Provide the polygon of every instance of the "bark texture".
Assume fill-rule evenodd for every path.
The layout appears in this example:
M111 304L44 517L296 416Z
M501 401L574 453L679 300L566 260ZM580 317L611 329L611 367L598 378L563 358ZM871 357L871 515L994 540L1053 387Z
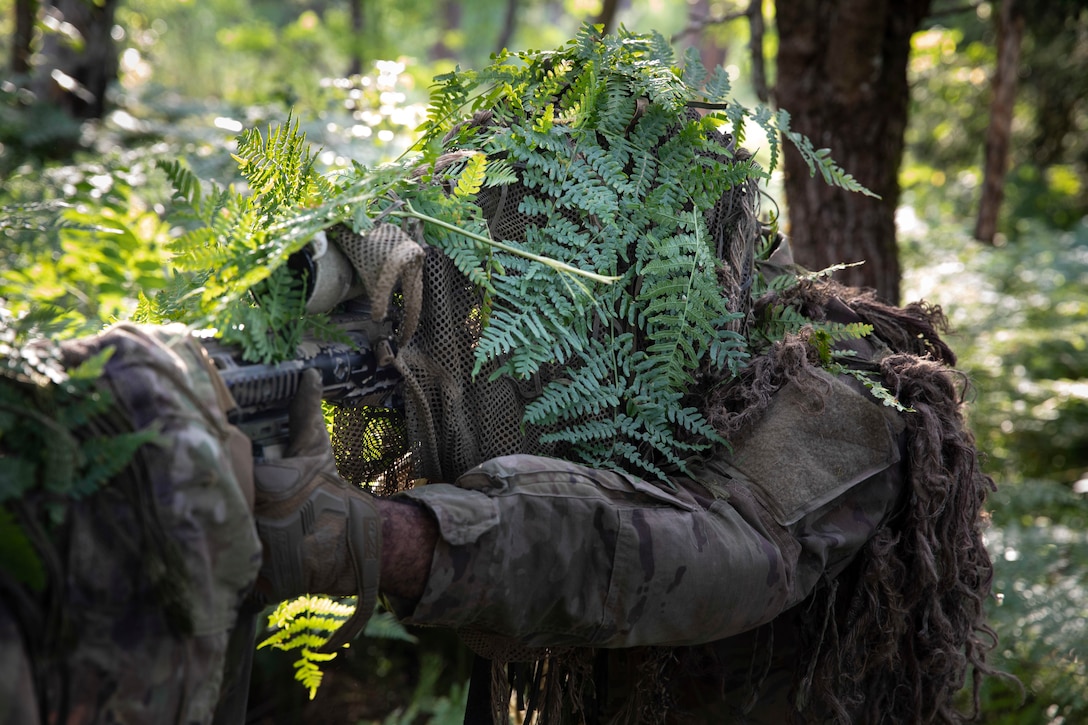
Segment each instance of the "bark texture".
M827 186L818 174L814 179L799 154L787 146L784 167L790 231L799 263L818 270L838 262L866 262L839 273L836 278L849 285L873 288L887 302L898 304L900 271L896 246L895 213L900 193L897 175L903 151L909 96L907 69L911 36L929 11L931 0L778 0L776 10L780 40L776 94L777 104L792 114L792 128L807 135L817 148L828 147L839 165L882 198L875 199Z
M1008 163L1020 54L1024 28L1024 19L1017 9L1015 0L1003 0L998 21L998 50L997 65L992 82L991 114L985 144L984 176L975 236L980 241L993 244L996 233L1000 208L1004 195L1004 184Z

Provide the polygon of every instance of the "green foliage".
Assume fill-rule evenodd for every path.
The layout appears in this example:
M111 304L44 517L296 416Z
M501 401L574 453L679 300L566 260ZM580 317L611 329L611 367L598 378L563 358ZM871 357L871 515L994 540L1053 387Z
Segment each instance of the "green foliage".
M1088 81L1083 66L1083 52L1088 16L1080 2L1048 4L1045 13L1032 5L1017 10L1025 16L1012 134L1000 228L1011 239L1025 232L1021 224L1025 218L1040 218L1058 229L1071 230L1088 211L1088 158L1082 124L1088 102ZM943 15L933 26L913 36L911 63L911 123L906 134L907 154L901 173L905 197L923 217L934 218L939 214L968 219L974 216L981 185L982 143L990 119L991 81L996 60L996 4L982 3L976 11Z
M106 323L130 317L140 292L151 292L164 286L167 274L160 250L166 239L167 229L156 213L140 204L127 184L115 177L100 175L93 182L110 191L109 196L98 200L99 206L58 202L35 203L10 207L0 218L0 229L15 240L33 236L37 243L8 251L11 264L0 270L0 298L6 299L9 311L20 314L47 309L56 311L49 330L64 336L96 332Z
M1082 495L1073 494L1068 488L1049 481L1027 480L1001 488L992 503L997 526L987 533L987 543L995 562L995 582L996 605L990 608L989 620L1001 637L995 663L1018 676L1026 689L1023 703L1016 689L1001 681L989 682L986 689L987 722L1006 724L1026 722L1080 722L1088 715L1088 669L1084 655L1088 650L1088 611L1085 584L1088 580L1088 523Z
M160 165L175 186L175 214L191 226L169 244L176 276L173 284L140 306L139 321L179 320L195 326L215 326L223 340L240 345L247 360L274 362L292 357L303 334L308 331L328 336L332 332L322 315L304 315L304 284L285 265L290 255L302 249L316 233L336 223L352 219L363 225L370 223L364 213L367 201L380 196L402 181L406 172L370 174L342 187L315 169L315 155L297 121L290 118L286 124L270 127L267 134L249 130L240 137L235 157L250 193L215 187L208 191L189 169L177 162Z
M906 239L905 251L909 257L923 253L928 261L924 272L908 275L907 282L919 288L919 296L940 302L950 289L957 292L949 314L955 333L951 339L977 391L970 412L972 426L982 449L988 452L992 472L1008 477L1047 478L1071 484L1088 472L1088 392L1083 384L1088 377L1088 302L1083 291L1088 288L1088 223L1083 222L1071 232L1056 231L1038 223L1031 224L1018 242L998 249L971 245L964 229L940 227L927 231L924 253L919 243Z
M554 52L501 53L481 71L457 72L438 77L420 149L431 159L445 147L438 140L454 133L453 146L481 151L502 162L503 183L512 169L528 192L519 209L531 222L524 239L500 241L573 266L619 277L619 282L582 295L580 284L569 284L557 295L556 280L504 251L493 252L504 274L489 276L491 303L477 353L477 369L498 360L498 373L527 378L552 362L566 363L578 373L551 383L527 413L527 422L560 427L550 438L572 444L578 456L595 465L626 464L661 478L660 462L680 465L692 449L681 438L718 439L697 412L684 406L683 394L704 361L736 373L747 358L744 341L726 328L735 317L715 278L717 262L705 215L728 189L764 178L767 172L739 157L714 127L751 117L770 128L779 118L755 114L728 98L728 76L719 71L709 75L689 52L682 70L675 67L672 50L660 36L621 32L603 37L587 26L574 40ZM464 255L455 246L451 254L466 276L480 278L480 256ZM485 109L495 117L487 127L458 125L463 118ZM702 117L684 111L693 104L714 106L721 112ZM613 331L602 341L593 338L598 329ZM590 422L575 423L589 413Z
M338 654L317 652L332 635L355 611L355 598L339 601L323 596L303 596L282 602L268 615L268 626L272 633L258 644L258 649L267 647L287 651L299 649L299 659L294 662L295 677L309 692L310 699L314 698L323 678L322 665L334 659ZM377 612L369 620L363 635L372 638L397 639L412 642L416 641L389 612Z
M423 718L432 725L459 725L464 722L464 715L468 698L468 687L466 683L452 685L448 694L439 696L435 695L445 664L440 656L432 653L423 656L420 671L419 680L407 706L397 709L381 721L381 725L413 725Z
M0 307L0 462L0 564L16 579L36 589L44 585L45 573L37 553L11 508L23 497L32 495L42 500L53 524L62 522L68 502L90 495L128 465L140 447L158 438L155 430L119 434L101 422L113 416L113 397L97 381L113 350L105 350L66 372L60 365L57 348L42 342L31 348L26 344L34 330L31 318L15 319Z
M812 347L822 367L834 374L854 377L883 405L907 412L914 410L903 405L883 384L874 372L850 365L852 353L833 349L835 343L864 338L873 333L873 326L862 323L843 323L810 320L791 304L775 303L766 305L761 318L749 331L749 342L754 350L762 350L787 337L800 336ZM811 272L801 275L786 274L768 278L764 275L757 275L752 288L752 296L758 299L771 292L783 293L805 280L810 280L828 276L848 265L837 264L816 272ZM773 250L769 244L757 249L757 257L765 260Z
M180 297L162 296L156 301L162 317L178 316L189 321L218 320L226 338L243 345L248 354L265 361L290 354L278 349L279 338L267 336L269 326L301 317L302 305L301 289L293 289L290 280L279 275L269 280L290 254L300 249L306 240L298 234L280 234L282 227L301 216L301 211L313 204L327 185L313 167L313 155L296 123L289 120L287 125L269 129L268 138L256 131L246 132L240 140L236 160L253 193L247 195L231 190L213 189L206 197L196 177L179 163L161 165L176 188L175 200L181 212L200 223L172 242L173 260L180 272L191 276L179 287ZM267 324L251 330L258 317L246 313L248 300L241 299L252 291L267 309ZM289 342L299 334L291 329L284 337ZM294 314L282 312L281 307L293 308Z
M481 153L475 153L470 156L463 171L458 177L457 182L452 195L460 198L473 196L478 193L484 184L486 178L487 156Z
M320 685L323 675L320 665L336 658L336 653L321 653L316 651L326 642L332 634L354 611L354 604L343 604L325 597L314 596L298 598L280 603L269 616L269 627L276 629L271 635L258 644L258 648L271 647L283 650L301 649L300 659L295 662L295 678L307 688L312 699Z

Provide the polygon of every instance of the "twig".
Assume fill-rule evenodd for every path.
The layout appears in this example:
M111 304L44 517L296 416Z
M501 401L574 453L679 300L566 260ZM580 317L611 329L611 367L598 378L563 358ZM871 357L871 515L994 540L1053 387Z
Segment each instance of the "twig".
M584 277L596 282L610 284L622 278L618 276L608 276L575 267L564 262L532 253L475 233L431 216L415 211L409 204L406 211L394 212L389 216L404 218L410 217L435 225L495 248L548 266L560 272Z
M749 9L745 9L715 17L711 16L697 20L693 20L682 30L678 32L671 37L671 42L675 43L679 40L689 35L693 35L699 33L707 27L713 25L722 24L746 17L749 13Z

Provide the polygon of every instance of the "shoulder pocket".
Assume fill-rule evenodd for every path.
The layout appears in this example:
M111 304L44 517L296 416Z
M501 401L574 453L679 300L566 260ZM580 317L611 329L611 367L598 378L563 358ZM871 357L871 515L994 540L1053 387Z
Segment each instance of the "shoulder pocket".
M905 426L900 416L826 372L818 371L829 392L821 396L791 381L778 391L765 414L726 459L730 475L742 483L747 483L779 524L788 526L837 497L855 485L900 461L897 435Z

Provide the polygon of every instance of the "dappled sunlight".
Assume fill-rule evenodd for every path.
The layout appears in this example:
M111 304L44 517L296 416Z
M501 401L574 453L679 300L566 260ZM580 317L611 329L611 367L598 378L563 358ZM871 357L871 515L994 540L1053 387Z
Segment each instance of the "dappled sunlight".
M997 661L1023 677L1031 695L1023 718L1001 688L987 692L984 709L997 725L1043 722L1073 725L1088 709L1088 192L1088 12L1055 29L1062 7L1018 4L1038 30L1025 43L1001 216L993 246L972 238L984 183L982 163L995 61L996 2L948 3L913 35L909 63L910 109L895 218L903 300L940 305L952 326L947 340L956 353L967 385L966 414L998 489L987 504L994 518L984 537L997 571L990 611L1001 640ZM296 119L321 173L348 179L355 164L372 170L409 152L427 118L434 75L484 64L501 35L501 3L453 3L463 12L453 28L432 3L366 3L365 27L354 26L350 3L259 3L248 0L123 0L107 36L117 47L118 75L107 93L107 111L100 120L74 119L43 102L43 93L13 75L0 78L0 296L5 319L41 313L58 339L135 316L171 282L177 242L194 222L175 213L178 195L159 164L183 162L209 193L232 186L242 194L250 192L235 163L240 135ZM571 0L559 3L520 3L511 48L556 46L583 20L601 10L601 2ZM713 23L687 40L697 49L723 50L724 67L741 100L755 107L747 24ZM667 36L683 28L698 4L681 0L644 0L622 4L629 27L650 24ZM463 708L463 692L438 683L440 664L428 660L426 690L416 698L438 711L453 701ZM789 228L782 166L770 172L761 212ZM383 689L409 659L368 645L363 651ZM78 29L51 11L38 22L35 59L44 37L84 43ZM768 169L773 139L756 123L746 125L744 143ZM57 68L50 75L56 87L84 94L80 73ZM774 81L774 3L766 3L768 73ZM0 34L8 41L13 31L13 1L0 0ZM384 706L403 693L380 692ZM711 1L715 14L729 5Z

